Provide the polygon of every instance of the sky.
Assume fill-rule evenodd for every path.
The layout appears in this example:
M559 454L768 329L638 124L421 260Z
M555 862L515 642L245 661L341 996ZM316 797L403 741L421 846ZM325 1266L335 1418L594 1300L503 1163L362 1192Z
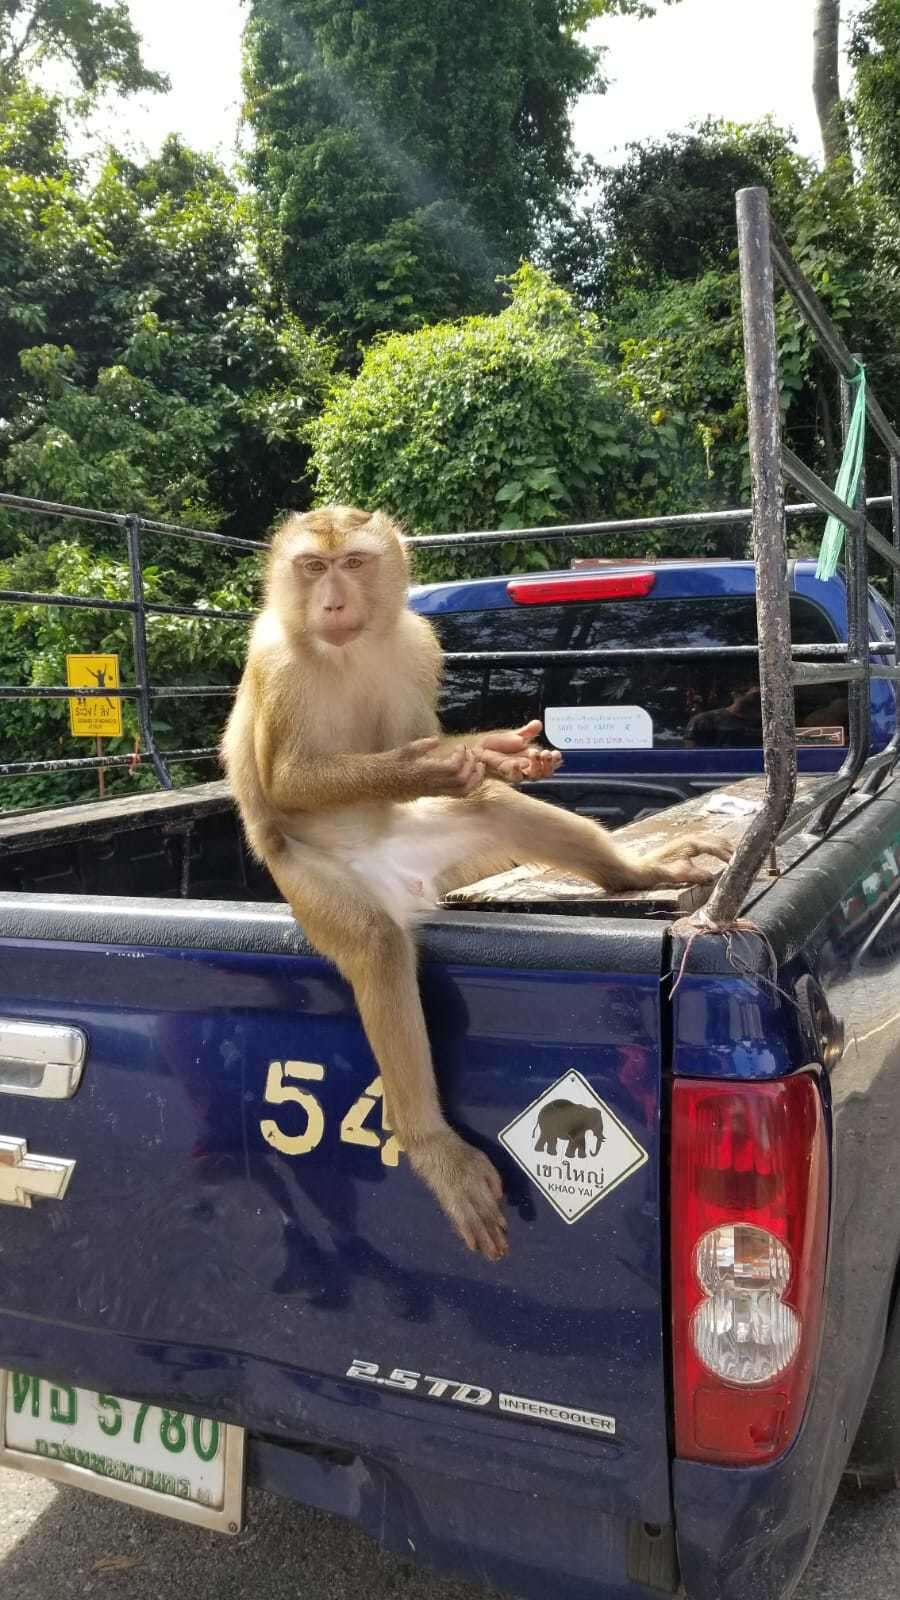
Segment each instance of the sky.
M606 73L612 81L607 94L585 97L576 108L573 127L578 148L605 161L621 160L628 142L655 139L709 116L749 122L771 113L779 123L794 128L802 153L819 157L820 151L811 90L812 22L814 0L684 0L647 21L612 17L591 26L590 41L607 46ZM118 143L155 151L168 131L179 131L191 145L216 151L229 160L234 155L238 133L240 93L240 39L244 10L240 0L130 0L131 14L144 39L147 62L171 75L172 93L166 96L140 96L108 108L104 130Z

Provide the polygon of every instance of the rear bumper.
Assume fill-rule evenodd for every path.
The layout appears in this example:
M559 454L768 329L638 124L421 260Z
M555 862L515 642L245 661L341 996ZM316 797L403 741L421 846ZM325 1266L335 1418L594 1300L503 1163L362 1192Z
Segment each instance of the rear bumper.
M650 1600L677 1590L673 1530L623 1520L567 1498L532 1494L368 1458L337 1451L308 1450L250 1438L249 1483L297 1503L347 1517L387 1547L408 1560L455 1573L472 1582L495 1585L531 1600L564 1595L567 1600Z

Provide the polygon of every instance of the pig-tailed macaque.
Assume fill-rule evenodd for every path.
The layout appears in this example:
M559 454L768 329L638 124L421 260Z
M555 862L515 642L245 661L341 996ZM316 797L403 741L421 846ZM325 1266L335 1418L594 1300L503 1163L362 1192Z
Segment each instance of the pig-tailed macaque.
M731 850L720 840L697 836L642 858L627 853L600 825L519 793L514 784L553 772L560 758L531 744L541 725L459 739L442 737L436 709L443 657L430 623L407 608L407 559L398 529L386 515L334 506L286 519L271 545L265 605L252 631L246 667L223 741L223 758L251 848L268 869L308 939L348 980L383 1080L386 1110L401 1145L468 1247L496 1262L507 1249L501 1181L491 1162L449 1126L441 1109L418 988L413 927L448 889L518 863L547 863L613 890L709 881L711 872L693 861L701 853L727 860Z

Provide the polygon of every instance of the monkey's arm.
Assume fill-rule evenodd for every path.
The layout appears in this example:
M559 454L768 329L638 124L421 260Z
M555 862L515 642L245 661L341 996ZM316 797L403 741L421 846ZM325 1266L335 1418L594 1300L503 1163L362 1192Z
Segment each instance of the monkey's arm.
M465 797L481 782L485 771L472 754L462 750L442 752L435 738L418 740L394 750L371 754L307 754L294 748L268 747L264 736L256 741L257 766L265 797L278 813L287 814L324 812L371 801L408 801L427 796Z

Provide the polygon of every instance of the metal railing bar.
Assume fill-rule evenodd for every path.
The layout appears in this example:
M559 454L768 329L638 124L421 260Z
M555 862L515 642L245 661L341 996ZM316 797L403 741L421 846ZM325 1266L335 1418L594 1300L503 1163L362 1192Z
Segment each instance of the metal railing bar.
M759 644L649 647L605 647L581 650L556 650L447 652L443 658L444 665L475 668L491 665L501 667L533 666L536 670L553 665L589 665L607 660L629 659L718 659L736 656L758 657ZM845 659L849 648L845 643L792 645L791 651L794 661L817 657ZM893 640L875 640L870 642L870 649L875 653L894 654L897 646Z
M737 195L737 217L753 514L753 544L756 569L756 599L765 780L763 805L751 820L740 845L719 879L702 914L705 925L731 927L763 861L772 849L790 813L795 794L797 766L794 701L791 660L790 597L786 580L786 529L781 440L780 395L768 197L764 189L745 189Z
M824 306L797 266L785 241L773 223L771 234L772 257L776 270L827 354L844 380L853 380L857 371L857 363ZM867 390L867 414L875 431L892 454L900 453L900 439L873 394Z
M138 766L144 761L145 757L128 754L54 759L0 764L0 777L14 777L29 776L44 773L56 773L114 768L125 768ZM218 756L218 750L212 747L197 748L162 752L167 762L176 762L211 759Z
M137 608L134 602L127 600L108 600L97 597L81 597L34 591L0 590L0 603L4 603L53 606L113 612L133 613Z
M238 684L229 685L181 685L150 687L148 693L150 699L175 698L199 698L213 696L231 696L235 694Z
M871 665L870 671L872 678L877 678L892 681L900 681L900 668L896 667L877 665Z
M132 638L135 679L139 690L136 700L137 715L142 747L153 768L159 782L164 789L171 789L173 784L164 760L157 750L150 711L148 691L149 675L141 555L141 521L135 514L126 517L126 538L132 598L137 608L132 616Z
M842 803L857 790L847 787L846 782L835 775L817 784L813 794L795 802L790 816L779 835L778 843L783 844L798 833L805 831L807 823L831 800L837 798ZM868 759L860 774L861 779L884 762L885 752L881 752Z
M752 523L752 507L721 511L686 513L647 517L502 530L485 530L434 535L412 535L406 541L411 553L420 548L463 548L514 541L521 542L595 536L603 537L648 531L697 527L723 527L744 526ZM787 518L817 516L822 508L814 503L791 503L784 508ZM890 505L890 495L872 496L867 503L873 510Z
M31 515L42 515L95 522L102 525L118 527L124 529L126 522L126 514L101 511L94 509L47 501L34 498L2 493L0 497L0 509L16 510Z
M461 542L482 543L504 543L513 540L546 540L681 528L749 525L752 521L752 507L719 510L526 528L411 536L406 540L410 548L460 547ZM125 528L127 515L0 493L0 509L20 510L28 514L53 516ZM141 518L141 527L148 532L258 551L267 550L268 543ZM822 509L817 503L793 503L785 507L788 518L816 516ZM890 494L868 498L867 504L872 510L891 506Z
M869 586L868 563L868 522L865 505L866 481L864 464L855 495L853 509L857 515L846 531L846 574L848 621L848 658L859 662L863 670L863 680L851 683L848 692L848 730L847 753L837 775L838 780L844 780L849 790L855 783L871 752L871 706L868 604ZM852 380L842 375L840 385L842 435L845 446L849 435L854 402ZM842 803L839 797L824 805L813 829L824 836ZM882 540L893 568L896 557L895 549ZM854 372L859 369L859 357L852 356Z
M156 521L142 519L142 529L152 534L171 538L192 540L228 548L242 549L251 552L266 551L269 547L267 542L247 539L236 536L220 534L210 530L189 529Z
M138 699L143 692L140 685L94 688L74 688L70 686L22 686L0 685L0 700L55 699ZM174 685L150 688L146 691L150 698L182 698L227 695L234 695L237 685Z
M783 448L784 475L798 487L815 496L821 510L839 517L849 532L855 527L863 525L869 547L885 560L895 572L900 571L900 552L874 526L865 516L862 508L854 509L847 506L816 473L798 458L787 446Z
M448 652L443 658L446 665L471 668L525 666L541 670L548 666L589 665L604 661L684 658L691 659L756 658L760 652L757 644L738 645L649 647L602 647L598 649L476 652ZM130 699L143 693L140 685L109 687L86 687L31 685L0 685L0 699L39 699L96 698ZM226 696L235 694L237 684L224 685L174 685L149 687L146 692L150 699ZM792 657L796 662L820 656L843 663L849 648L844 642L792 645ZM897 646L893 640L877 639L869 642L870 652L880 654L894 654ZM836 666L829 679L820 673L803 681L846 681L852 674ZM894 668L872 668L873 674L889 676Z
M132 614L138 609L136 603L129 600L109 600L98 597L84 597L37 591L0 590L0 603L37 605L94 610ZM144 605L145 612L150 615L172 615L204 621L249 621L255 617L256 612L245 610L231 610L146 601Z
M229 610L210 607L200 608L192 606L147 601L144 608L148 615L173 615L203 621L249 621L254 619L257 613L249 610Z
M0 700L83 699L138 699L142 692L140 686L111 687L96 688L86 687L77 689L70 686L18 686L0 685Z
M900 687L895 696L895 731L891 741L883 755L885 759L880 767L872 772L864 787L867 793L875 793L880 785L886 778L900 756ZM900 552L900 460L893 454L890 461L892 512L892 538L894 549ZM894 568L892 575L893 592L892 596L895 632L900 621L900 570ZM880 669L875 667L875 674L880 676Z
M0 492L0 508L21 511L29 515L49 516L95 522L107 526L126 528L129 514L106 512L84 507L78 507ZM244 539L211 531L184 527L150 519L141 519L141 526L149 532L250 550L263 550L268 547L264 542Z
M796 686L813 685L820 683L842 682L853 684L866 682L867 668L863 662L819 666L814 664L800 664L794 668L793 681Z
M860 521L848 531L846 556L848 600L848 659L862 664L863 677L851 687L849 702L849 748L845 765L846 775L854 780L870 754L871 732L871 698L867 687L870 664L868 647L869 633L868 610L869 584L868 555L868 522L865 505L866 483L864 463L853 503ZM845 445L849 435L854 401L853 388L849 379L840 379L842 432ZM892 569L897 552L877 533L878 538L890 552L889 558ZM852 352L857 371L860 363L859 355Z

